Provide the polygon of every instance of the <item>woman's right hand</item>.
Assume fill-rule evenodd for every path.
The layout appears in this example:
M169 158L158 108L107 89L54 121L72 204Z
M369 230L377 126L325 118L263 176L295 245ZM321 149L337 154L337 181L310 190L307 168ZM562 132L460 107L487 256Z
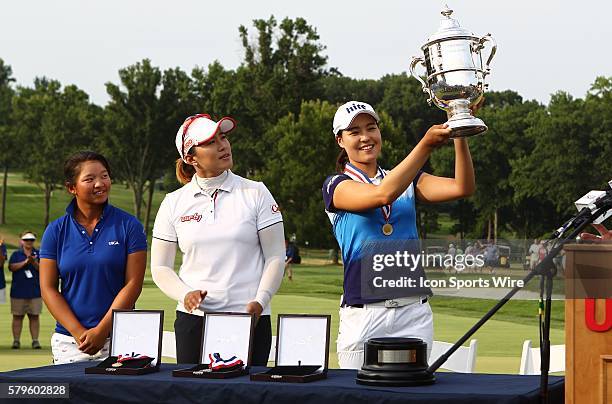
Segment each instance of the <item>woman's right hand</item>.
M424 143L424 145L432 149L436 148L445 144L446 144L451 134L451 130L445 123L440 125L434 125L430 127L424 136L422 140Z
M183 304L186 310L190 312L198 308L200 304L204 299L208 291L198 290L188 292L185 296Z

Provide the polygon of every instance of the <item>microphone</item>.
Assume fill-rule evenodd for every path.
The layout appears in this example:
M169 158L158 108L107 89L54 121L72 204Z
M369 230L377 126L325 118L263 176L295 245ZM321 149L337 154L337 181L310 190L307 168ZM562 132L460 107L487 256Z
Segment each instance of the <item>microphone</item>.
M590 191L579 199L575 201L575 205L579 213L570 219L555 231L552 235L553 239L557 238L562 235L577 222L590 215L599 209L607 207L607 211L605 211L593 220L593 223L600 224L612 215L612 179L608 183L611 188L606 191L600 191L594 190Z
M592 213L598 209L607 207L609 209L592 222L596 224L600 224L612 215L612 180L608 182L610 189L603 191L591 191L586 194L575 202L575 206L579 212L586 208Z

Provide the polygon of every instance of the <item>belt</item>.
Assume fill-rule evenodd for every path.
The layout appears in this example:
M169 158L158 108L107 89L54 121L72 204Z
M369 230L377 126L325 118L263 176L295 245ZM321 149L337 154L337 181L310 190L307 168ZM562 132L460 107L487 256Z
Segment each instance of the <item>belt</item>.
M364 304L352 304L354 305L343 304L342 307L347 307L362 308L366 306L382 307L389 308L394 308L401 307L413 304L419 302L422 304L428 303L428 297L413 296L415 297L410 297L391 299L370 303Z

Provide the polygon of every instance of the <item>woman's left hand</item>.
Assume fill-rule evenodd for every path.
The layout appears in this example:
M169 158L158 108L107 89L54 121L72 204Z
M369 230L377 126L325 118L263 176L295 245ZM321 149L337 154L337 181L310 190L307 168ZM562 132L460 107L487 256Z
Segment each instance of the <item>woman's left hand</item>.
M103 347L106 341L106 334L102 332L95 327L87 330L82 333L80 337L81 344L77 348L86 354L93 355L99 352Z
M263 310L263 308L259 302L255 301L252 301L247 304L245 311L250 314L254 314L258 318L261 314Z

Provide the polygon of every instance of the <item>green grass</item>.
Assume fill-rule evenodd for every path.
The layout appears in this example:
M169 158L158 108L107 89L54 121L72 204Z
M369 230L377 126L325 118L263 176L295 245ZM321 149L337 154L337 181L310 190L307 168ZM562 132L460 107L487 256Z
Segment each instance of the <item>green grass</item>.
M276 329L276 315L280 313L315 313L332 315L330 354L330 367L337 367L335 340L338 328L338 307L342 286L342 266L324 265L327 259L327 250L301 249L304 264L294 266L294 280L290 283L286 278L272 303L272 322L274 334ZM479 342L476 368L478 372L497 373L517 373L523 340L530 339L538 344L537 303L530 301L510 301L494 318L482 327L474 336ZM11 173L9 179L7 209L7 225L0 226L0 234L9 244L9 254L17 245L19 232L29 228L42 236L44 211L42 191L23 180L19 173ZM0 367L0 371L47 365L51 363L49 340L54 328L54 320L45 309L42 314L40 339L44 349L37 351L30 349L30 340L26 319L21 340L23 349L11 351L10 346L12 342L10 304L0 305ZM496 302L492 300L436 296L430 301L434 312L435 339L453 342L472 326ZM142 309L163 309L165 313L164 330L173 330L176 303L164 296L151 280L150 272L147 271L143 291L136 307ZM563 306L561 302L554 302L551 338L553 344L563 343ZM119 184L114 184L111 194L113 204L129 212L133 212L131 191ZM61 216L70 197L62 190L55 190L51 205L51 219ZM163 196L163 192L156 192L152 212L153 217ZM5 276L10 289L10 275L5 268ZM523 277L517 270L513 275Z
M538 332L535 302L523 301L511 301L491 320L482 327L473 337L479 340L477 371L491 373L516 373L519 367L522 342L526 339L531 339L537 346ZM273 333L276 334L276 314L283 313L332 314L330 354L330 367L337 367L335 343L338 327L338 305L341 288L341 268L332 266L294 266L294 280L291 282L285 279L278 294L274 297L272 305L273 311L272 321ZM456 340L476 322L495 302L490 300L436 296L430 301L434 311L435 339L452 342ZM0 336L0 372L23 367L42 366L50 363L49 338L53 331L54 321L46 311L41 318L41 340L45 349L38 351L29 349L29 337L26 327L22 337L23 348L18 351L10 350L10 315L8 315L8 305L4 305L7 314L0 317L0 329L8 330ZM145 281L145 285L137 306L142 309L163 309L165 313L164 329L172 330L175 317L175 303L163 295L153 283L148 271ZM563 343L563 305L557 302L553 307L553 326L551 337L553 344Z

